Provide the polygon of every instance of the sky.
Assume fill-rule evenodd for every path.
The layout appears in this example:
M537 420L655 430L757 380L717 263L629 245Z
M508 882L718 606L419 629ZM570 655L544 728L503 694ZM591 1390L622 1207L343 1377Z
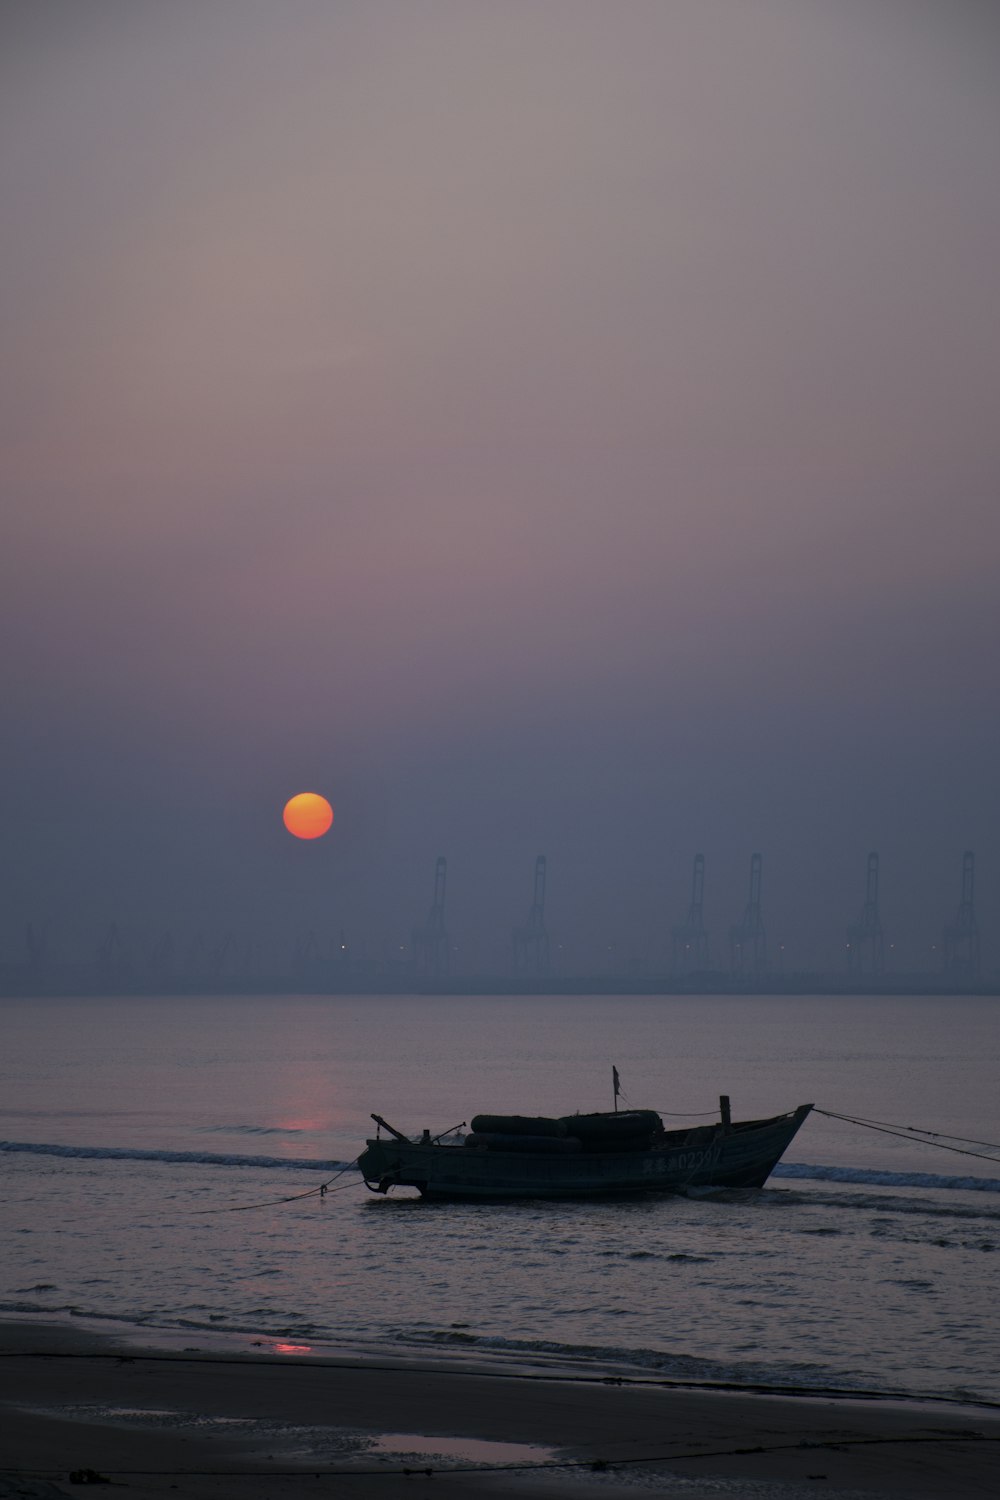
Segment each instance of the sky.
M1000 537L1000 11L982 0L197 0L6 0L0 14L4 503L0 595L3 851L0 954L20 959L29 920L58 955L89 954L112 921L128 934L258 934L285 952L310 929L378 958L401 950L430 904L435 856L449 858L448 930L470 970L506 964L511 927L527 916L535 854L548 855L548 924L568 969L661 965L686 906L693 853L706 854L706 921L717 963L745 903L751 851L763 854L763 919L790 968L841 966L846 924L859 918L868 850L881 853L882 917L900 969L928 967L958 900L962 849L975 849L985 963L1000 963L1000 712L997 689ZM315 845L292 841L280 822L284 799L309 788L336 805L334 831Z

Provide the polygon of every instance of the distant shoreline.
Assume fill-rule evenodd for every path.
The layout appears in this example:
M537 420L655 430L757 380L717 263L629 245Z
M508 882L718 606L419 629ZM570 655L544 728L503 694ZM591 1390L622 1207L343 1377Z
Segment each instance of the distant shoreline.
M268 976L142 976L98 973L92 968L70 965L37 972L13 965L0 969L0 998L70 998L182 996L390 995L420 997L443 996L496 997L545 996L746 996L907 997L1000 996L1000 974L967 981L944 975L904 974L858 980L846 975L803 973L754 977L711 972L680 977L665 975L488 975L426 976L348 971L333 973L318 971Z

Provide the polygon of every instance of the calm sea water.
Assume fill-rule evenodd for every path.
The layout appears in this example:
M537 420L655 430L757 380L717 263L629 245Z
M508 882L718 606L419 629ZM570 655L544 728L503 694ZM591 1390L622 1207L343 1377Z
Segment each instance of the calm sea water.
M295 998L0 1001L0 1166L4 1211L0 1242L0 1313L87 1318L120 1328L170 1331L199 1346L220 1335L269 1346L345 1347L649 1372L671 1377L1000 1398L997 1273L1000 1263L1000 1148L981 1160L812 1115L766 1190L720 1198L655 1198L596 1204L430 1205L408 1196L373 1197L348 1170L345 1191L237 1212L220 1212L311 1189L359 1154L376 1110L408 1133L445 1130L481 1111L561 1113L611 1107L611 1063L617 1064L630 1103L682 1114L712 1111L727 1091L737 1118L776 1113L808 1100L838 1112L1000 1142L1000 1001L978 998Z

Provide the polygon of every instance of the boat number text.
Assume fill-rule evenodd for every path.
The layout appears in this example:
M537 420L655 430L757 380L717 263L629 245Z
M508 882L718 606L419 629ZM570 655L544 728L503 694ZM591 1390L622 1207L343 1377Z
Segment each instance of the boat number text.
M644 1175L660 1175L669 1172L680 1172L694 1170L704 1166L716 1165L721 1156L721 1148L716 1146L712 1148L672 1154L669 1158L662 1157L647 1160L644 1164Z

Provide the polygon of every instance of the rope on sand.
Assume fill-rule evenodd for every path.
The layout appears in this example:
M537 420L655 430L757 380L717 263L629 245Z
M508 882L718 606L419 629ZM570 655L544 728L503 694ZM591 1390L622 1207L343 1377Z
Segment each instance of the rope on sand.
M536 1460L517 1463L400 1466L316 1468L304 1465L295 1469L239 1470L226 1469L206 1470L183 1469L169 1470L110 1469L109 1475L90 1470L78 1471L92 1477L78 1482L112 1483L110 1476L158 1478L292 1478L305 1479L325 1477L348 1478L461 1474L536 1473L574 1470L600 1473L629 1468L708 1459L769 1454L787 1451L805 1452L844 1451L862 1447L1000 1443L1000 1436L958 1429L952 1433L920 1434L897 1436L851 1437L840 1433L825 1438L714 1449L704 1449L616 1458ZM62 1470L21 1468L0 1470L0 1474L62 1478Z

